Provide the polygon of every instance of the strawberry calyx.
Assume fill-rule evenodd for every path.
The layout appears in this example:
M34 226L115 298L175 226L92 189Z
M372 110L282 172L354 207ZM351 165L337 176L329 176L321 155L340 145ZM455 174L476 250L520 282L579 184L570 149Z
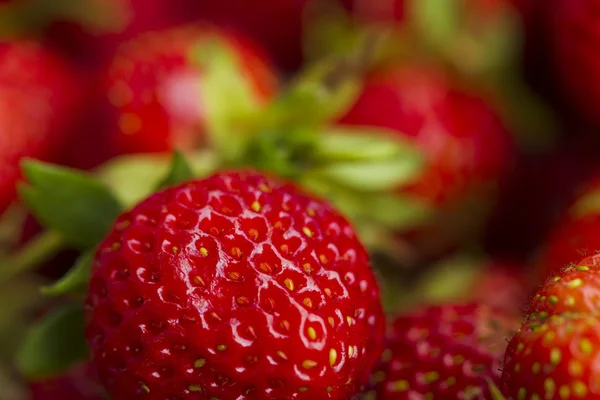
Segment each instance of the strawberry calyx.
M6 265L12 265L8 273L3 272L0 282L37 266L47 256L52 255L65 246L81 249L82 254L70 271L55 283L42 288L42 293L49 297L69 297L73 299L46 314L31 330L23 342L17 354L17 366L22 375L30 379L48 379L59 375L87 359L89 351L84 336L84 311L81 299L87 289L93 256L97 247L118 216L130 203L122 203L116 192L137 179L151 181L137 188L138 192L124 196L129 201L138 200L162 188L192 179L197 172L177 150L173 155L162 179L156 179L157 170L148 167L165 161L157 156L147 158L145 164L135 160L134 164L141 165L154 172L152 177L140 175L129 175L128 183L121 181L111 187L103 181L112 173L114 177L131 165L121 160L120 168L105 169L96 175L32 160L23 160L22 167L27 183L22 182L19 187L21 197L31 211L48 229L26 249L27 253L19 253L12 259L6 260Z

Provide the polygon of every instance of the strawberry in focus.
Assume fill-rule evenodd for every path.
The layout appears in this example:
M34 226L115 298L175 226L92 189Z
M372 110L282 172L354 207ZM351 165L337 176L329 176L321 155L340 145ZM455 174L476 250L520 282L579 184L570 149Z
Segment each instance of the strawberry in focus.
M511 168L513 148L511 137L499 117L484 99L455 88L441 72L429 67L413 66L393 66L373 72L367 78L362 92L358 100L346 115L339 120L341 125L370 126L392 129L400 139L412 141L422 152L426 160L426 165L421 175L415 182L398 189L398 194L412 196L437 209L442 217L438 218L435 225L411 233L406 237L420 253L430 256L449 250L474 229L473 225L480 224L478 208L486 208L497 188Z
M67 139L72 122L72 115L78 111L73 107L77 94L74 76L65 63L51 52L36 43L25 41L15 41L0 43L0 100L0 158L2 162L0 169L0 214L14 199L16 194L15 185L20 176L19 162L22 157L29 157L52 161L59 157L62 145Z
M549 277L544 285L537 292L530 303L528 311L529 319L544 318L549 315L582 314L597 315L600 310L600 256L596 255L584 259L564 269L556 277Z
M206 142L206 100L203 95L203 67L194 58L194 52L213 41L218 41L229 51L239 65L244 80L249 86L258 103L264 104L275 94L277 85L274 72L259 49L244 38L212 27L191 25L169 30L144 34L121 46L110 66L105 89L110 106L110 131L113 135L114 148L117 153L163 152L176 148L187 151L202 147Z
M373 377L377 399L388 400L421 398L448 399L484 399L489 394L487 390L487 378L497 383L500 377L499 366L506 345L505 338L511 334L515 320L487 306L474 304L454 304L426 307L395 319L387 335L387 349L384 353L382 364Z
M532 321L524 324L511 339L506 351L500 387L504 395L513 399L551 399L578 398L591 400L600 399L600 387L598 383L600 376L599 366L596 361L597 349L600 344L600 320L596 317L578 314L573 316L555 315L543 321Z
M145 398L149 399L213 397L225 400L244 398L348 399L360 392L381 352L384 321L377 284L369 265L369 257L348 222L326 203L299 192L295 187L253 172L218 173L204 180L190 181L154 194L118 219L112 231L99 247L95 256L87 301L88 319L87 336L101 380L114 399Z

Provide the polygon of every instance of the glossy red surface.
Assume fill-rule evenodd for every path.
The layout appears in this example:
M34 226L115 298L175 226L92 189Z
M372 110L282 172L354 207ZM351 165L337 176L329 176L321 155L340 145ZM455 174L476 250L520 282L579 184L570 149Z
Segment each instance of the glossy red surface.
M100 246L95 258L87 303L89 320L87 335L103 382L115 400L135 398L165 400L205 398L233 399L349 399L367 382L371 368L379 358L384 322L377 284L370 268L368 256L347 221L325 203L307 196L290 186L254 173L224 173L204 180L192 181L156 194L119 218L114 229Z

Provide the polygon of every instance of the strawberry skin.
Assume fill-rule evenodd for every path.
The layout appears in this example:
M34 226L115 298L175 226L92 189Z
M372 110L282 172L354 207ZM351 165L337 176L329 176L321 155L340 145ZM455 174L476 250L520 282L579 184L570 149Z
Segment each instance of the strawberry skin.
M203 133L205 129L205 107L203 103L201 88L203 76L201 67L193 62L192 57L196 46L214 40L221 40L238 60L258 101L264 103L274 95L276 88L276 79L273 71L260 51L242 37L211 27L191 25L169 30L144 34L122 45L110 66L105 90L110 104L111 119L115 124L110 128L114 135L115 148L118 153L161 152L176 148L186 151L201 146L206 139Z
M513 319L485 305L473 304L453 304L438 306L429 306L399 317L394 320L386 336L387 349L384 353L382 364L373 377L378 400L423 399L485 399L486 377L496 382L500 379L499 365L506 345L505 338L511 334Z
M600 8L600 0L558 0L551 6L549 35L550 39L552 58L558 78L564 92L575 107L575 111L596 126L600 126L600 118L598 118L597 105L600 101L600 52L597 44L600 39L600 19L598 12Z
M72 120L70 116L77 111L72 108L76 95L72 74L64 63L52 53L36 43L25 41L0 43L0 109L0 161L0 214L15 198L15 184L20 175L19 162L22 157L31 157L50 161L54 161L59 155L60 148L67 138Z
M510 135L496 113L486 104L485 100L454 88L441 72L429 67L415 65L403 66L396 65L374 72L367 77L362 93L354 106L339 122L344 125L371 126L389 129L397 134L399 139L411 141L421 150L426 160L426 165L420 177L413 183L399 189L399 193L415 197L443 212L450 218L459 218L452 224L446 221L428 229L426 235L421 232L415 232L410 239L416 247L434 252L453 244L463 232L457 233L457 227L467 227L467 221L475 221L475 207L469 206L467 211L468 219L463 218L466 210L457 210L474 196L479 200L476 204L484 204L490 197L499 181L503 179L512 164L512 147ZM434 236L442 244L435 244Z
M89 320L87 335L101 380L114 399L178 399L217 398L221 400L248 399L348 399L355 395L365 383L381 352L384 323L378 288L366 252L347 221L326 203L303 194L292 186L253 172L219 173L204 180L191 181L154 194L118 219L112 231L98 249L93 264L87 306Z
M506 350L500 388L509 399L582 399L593 400L600 399L600 366L597 361L597 349L600 345L600 321L595 317L581 315L571 316L558 316L554 315L543 322L532 321L523 325L512 338Z
M528 313L530 319L543 318L549 315L576 314L597 314L600 310L600 255L595 255L584 259L576 264L572 264L556 276L548 278L544 286L540 288L530 303Z

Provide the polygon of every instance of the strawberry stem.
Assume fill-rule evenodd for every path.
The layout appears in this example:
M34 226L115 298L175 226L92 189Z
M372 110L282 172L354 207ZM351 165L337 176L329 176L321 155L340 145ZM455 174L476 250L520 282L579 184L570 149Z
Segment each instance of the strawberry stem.
M29 271L33 269L59 252L65 245L63 238L57 233L50 231L46 231L36 237L16 252L2 261L0 263L3 264L0 268L0 283L3 283L20 274Z

